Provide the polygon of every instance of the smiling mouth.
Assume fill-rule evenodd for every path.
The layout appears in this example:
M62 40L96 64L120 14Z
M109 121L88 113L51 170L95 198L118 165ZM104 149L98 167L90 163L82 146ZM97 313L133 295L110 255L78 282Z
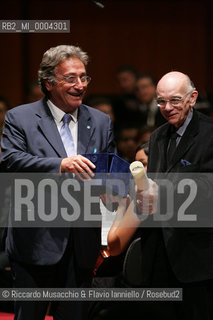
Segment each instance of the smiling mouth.
M176 116L176 114L170 114L172 115L168 115L168 119L169 118Z
M69 95L75 98L82 98L82 94L84 93L80 92L82 93L69 93Z

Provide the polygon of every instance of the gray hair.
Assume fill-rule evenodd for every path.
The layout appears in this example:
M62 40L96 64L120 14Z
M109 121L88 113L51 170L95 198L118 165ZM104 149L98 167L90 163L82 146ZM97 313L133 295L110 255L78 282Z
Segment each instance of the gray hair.
M55 68L63 61L69 58L77 58L86 66L88 62L89 58L86 52L82 51L83 50L79 47L68 45L59 45L59 46L51 48L44 53L40 66L38 73L38 79L39 83L41 86L42 90L47 97L49 96L49 93L45 85L45 80L48 80L50 82L54 83L55 81Z
M191 91L196 90L195 86L193 82L189 77L188 75L185 75L187 80L188 88L189 93Z

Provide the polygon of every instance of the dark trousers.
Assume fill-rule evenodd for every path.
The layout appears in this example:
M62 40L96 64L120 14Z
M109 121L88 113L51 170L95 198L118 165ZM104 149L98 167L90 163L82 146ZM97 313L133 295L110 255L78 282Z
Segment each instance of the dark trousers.
M69 244L62 258L57 264L48 266L30 265L11 260L12 275L15 288L67 288L86 287L90 287L91 279L91 271L86 269L82 270L76 265L72 252L72 248ZM51 301L51 315L53 315L54 320L80 320L87 319L88 302L70 301ZM49 302L47 301L15 301L15 320L43 320L46 314Z
M169 261L164 243L162 232L163 231L159 230L154 232L159 232L157 244L157 248L151 276L150 287L175 288L182 288L183 292L183 297L182 301L178 302L156 302L150 303L153 307L152 311L156 311L155 316L159 319L170 319L173 313L172 319L183 320L213 320L213 279L211 279L204 281L189 283L183 283L178 280L173 272L172 268ZM147 303L147 314L149 309L149 303ZM154 315L152 319L155 319Z
M213 320L213 279L200 282L188 283L181 283L174 274L169 262L161 230L154 230L156 237L151 238L156 240L155 253L154 259L150 265L149 277L144 284L144 287L151 288L182 288L183 292L183 301L138 301L132 302L128 301L116 302L111 302L105 301L101 303L99 301L92 309L90 320L95 320L98 314L102 320L115 320L119 319L126 320L132 319L151 320ZM149 259L149 250L147 250L145 257L142 251L142 260ZM118 287L123 287L122 282L115 284ZM141 241L144 241L143 236Z

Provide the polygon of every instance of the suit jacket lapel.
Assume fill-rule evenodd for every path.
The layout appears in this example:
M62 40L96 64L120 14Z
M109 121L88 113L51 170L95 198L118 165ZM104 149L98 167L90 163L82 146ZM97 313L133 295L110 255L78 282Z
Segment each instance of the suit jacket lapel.
M165 125L167 126L164 126L164 130L160 133L158 143L159 157L160 158L156 159L156 163L158 163L158 168L157 172L164 172L166 171L167 163L167 148L169 140L169 134L168 136L169 129L169 125Z
M95 129L92 123L90 114L88 109L85 105L81 105L79 108L78 117L78 140L77 153L79 154L86 153L88 152L88 148L89 142L95 130Z
M38 125L43 134L48 141L56 152L60 157L67 157L66 151L65 150L59 133L56 124L47 104L45 100L42 101L42 102L40 111L37 112L38 120Z
M174 155L174 157L171 164L167 169L167 173L168 172L177 164L177 162L181 160L181 159L188 150L190 149L194 142L194 136L196 136L198 132L199 128L199 125L198 116L195 110L194 109L192 119L188 125L182 137Z

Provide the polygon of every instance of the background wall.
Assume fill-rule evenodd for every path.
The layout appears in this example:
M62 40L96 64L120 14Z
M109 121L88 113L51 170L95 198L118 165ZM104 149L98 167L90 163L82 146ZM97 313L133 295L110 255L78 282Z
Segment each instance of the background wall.
M199 91L213 92L213 38L212 34L213 6L213 1L186 1L176 0L171 1L151 0L147 1L125 0L99 0L105 5L104 9L99 8L92 0L21 0L1 0L0 7L0 19L70 19L71 30L69 34L64 33L46 34L0 34L1 83L0 94L7 98L12 107L25 101L27 83L37 78L37 71L44 51L59 44L72 44L81 46L83 50L87 51L90 57L90 61L87 73L92 76L92 81L87 94L102 94L117 93L115 74L117 67L123 64L131 64L141 71L151 72L158 79L165 73L171 70L178 70L189 74Z

